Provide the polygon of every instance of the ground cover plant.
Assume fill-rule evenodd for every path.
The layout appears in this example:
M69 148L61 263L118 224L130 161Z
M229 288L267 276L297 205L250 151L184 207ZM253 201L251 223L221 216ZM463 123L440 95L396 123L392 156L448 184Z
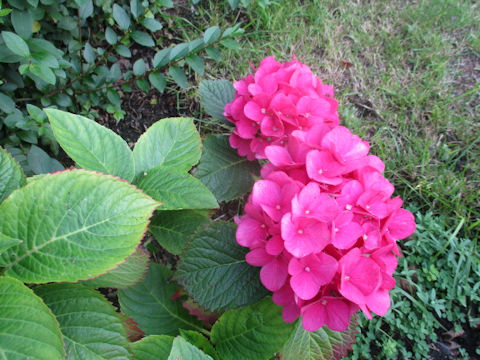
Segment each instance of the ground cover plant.
M120 133L125 141L85 118L52 110L43 111L42 93L26 72L24 88L12 89L8 70L20 70L18 62L5 65L1 92L14 99L24 93L37 99L14 104L26 121L12 127L12 116L2 130L2 142L22 165L21 169L7 152L0 151L0 242L3 296L0 307L6 315L20 316L8 294L20 292L26 301L20 305L38 309L34 320L43 323L53 336L43 337L46 358L93 356L94 352L106 358L172 358L244 358L319 359L343 356L358 331L349 359L478 358L480 261L478 246L479 216L477 171L480 167L478 133L479 92L478 85L478 5L467 1L375 2L300 1L176 2L172 10L166 2L149 3L117 2L132 23L125 33L118 22L127 19L109 2L64 2L62 17L76 20L84 43L88 41L100 57L106 25L131 39L120 43L130 50L134 60L117 53L111 63L121 65L122 78L113 83L106 80L101 91L78 102L71 92L72 107L54 106L86 114ZM368 320L361 313L344 333L330 331L327 327L306 333L299 319L293 326L286 324L261 283L261 270L245 263L245 256L255 265L266 266L236 244L233 219L254 206L262 206L259 186L253 187L256 200L246 198L265 163L248 161L229 146L228 137L234 129L224 117L224 105L234 98L231 80L242 78L267 55L290 62L293 52L327 83L335 85L340 123L370 142L371 151L386 162L385 177L392 181L417 223L416 233L400 244L403 253L394 276L397 286L390 292L392 304L386 315ZM239 20L246 32L239 44L222 38L215 40L225 49L218 65L206 61L201 72L211 79L229 80L200 83L198 95L192 87L200 73L184 72L189 82L186 92L178 91L166 64L160 72L168 80L162 96L154 89L145 94L135 88L138 75L126 76L142 58L147 79L155 54L165 48L201 37L218 37L218 29L238 29ZM83 49L64 48L75 35L44 18L24 41L43 36L70 57L78 57L88 69ZM9 1L2 5L17 12L2 11L5 31L23 36L21 27L12 24L35 7L35 2ZM130 38L135 31L146 32L156 44L154 52ZM164 28L156 32L143 27L141 14L150 19L149 10ZM117 92L124 113L107 109L113 95L109 90ZM68 39L47 39L47 28L63 29ZM35 147L23 138L28 130L34 137L43 136ZM95 10L83 23L80 12L82 5ZM94 324L91 337L72 329ZM38 327L21 328L22 335L36 337ZM172 66L193 66L187 55ZM232 276L241 273L237 286L224 282ZM57 140L66 153L55 160ZM105 216L97 225L82 227L82 218L86 223ZM201 98L206 115L199 111L197 99ZM96 89L85 73L87 89ZM84 318L76 310L80 306L88 310ZM129 193L125 200L109 193ZM65 67L66 77L79 75ZM51 9L46 1L40 1L38 7ZM66 237L49 235L54 229ZM107 206L95 206L101 198ZM140 206L127 207L127 200ZM99 247L98 238L109 250ZM68 80L57 76L64 86ZM59 184L68 189L59 193Z

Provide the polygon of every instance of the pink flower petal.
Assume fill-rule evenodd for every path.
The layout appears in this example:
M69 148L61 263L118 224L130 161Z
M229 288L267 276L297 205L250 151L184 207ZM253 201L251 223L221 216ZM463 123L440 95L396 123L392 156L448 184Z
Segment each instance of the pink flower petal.
M288 275L287 268L287 264L277 258L272 261L264 266L262 268L260 272L260 279L262 283L268 290L272 291L276 291L280 289L285 283Z

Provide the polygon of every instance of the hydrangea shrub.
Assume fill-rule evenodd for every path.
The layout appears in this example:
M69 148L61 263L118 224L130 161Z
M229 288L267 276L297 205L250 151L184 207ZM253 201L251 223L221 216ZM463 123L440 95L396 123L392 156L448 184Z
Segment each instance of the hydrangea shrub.
M392 197L395 187L382 175L385 166L381 159L369 153L369 143L339 124L338 107L332 86L326 85L305 65L295 59L285 63L278 62L272 57L266 57L254 73L233 84L236 91L233 101L225 106L224 117L236 126L229 139L230 145L249 160L258 159L268 160L261 170L261 179L256 182L245 206L245 214L236 219L238 226L236 237L239 244L250 249L246 256L247 263L261 268L260 279L263 285L273 293L273 301L283 307L282 317L287 322L293 322L301 315L303 327L308 331L315 331L326 325L332 330L343 331L348 328L351 316L360 309L370 319L373 313L384 316L390 307L389 291L395 286L394 272L401 253L396 241L407 237L415 231L414 216L402 207L401 197Z

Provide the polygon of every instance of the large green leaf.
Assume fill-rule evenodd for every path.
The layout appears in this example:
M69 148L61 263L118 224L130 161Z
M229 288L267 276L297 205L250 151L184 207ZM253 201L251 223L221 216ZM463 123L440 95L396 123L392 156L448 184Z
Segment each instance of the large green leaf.
M114 307L101 295L97 292L84 286L76 284L49 284L34 288L35 293L42 298L45 303L55 315L60 325L60 329L64 336L65 348L68 360L90 359L94 360L113 359L131 359L128 347L128 342L124 326Z
M200 136L191 118L167 118L159 121L154 124L141 136L136 144L133 152L135 161L135 166L136 174L142 173L157 166L164 165L187 171L199 161L201 154L201 143Z
M278 352L282 347L289 337L294 326L293 323L285 323L281 316L281 308L271 302L271 298L268 297L253 305L240 309L229 311L223 314L220 318L218 322L214 324L211 334L211 340L215 346L222 360L236 360L240 359L259 360L266 360L271 358L273 354Z
M172 299L172 297L178 289L178 285L168 282L172 274L170 270L159 264L151 263L149 271L141 283L127 289L122 289L118 291L118 297L121 309L123 313L131 317L147 335L173 335L178 334L178 328L202 330L200 324L194 317L190 316L185 308L183 308L180 302Z
M196 347L202 350L206 354L210 356L214 359L219 360L219 356L213 346L204 335L196 331L190 330L186 330L180 329L180 334L183 338Z
M227 136L215 135L208 135L204 141L204 150L199 164L194 173L194 175L204 183L215 196L218 201L229 201L239 197L250 191L254 182L253 176L259 173L260 167L257 161L249 161L244 157L240 157L235 150L229 144Z
M225 105L231 102L234 97L235 90L231 82L227 80L205 80L200 83L199 89L200 101L202 106L207 113L214 118L229 124L232 124L226 120L223 115Z
M24 185L26 181L22 169L19 164L15 161L9 153L0 147L0 203L14 190Z
M128 30L128 27L129 29L131 23L130 18L126 11L120 6L118 4L114 4L113 7L113 17L118 26L123 30Z
M87 280L81 283L87 286L95 288L105 287L118 288L126 288L134 285L140 282L143 278L148 270L149 254L139 246L135 252L130 255L124 262L119 264L116 268L95 278Z
M30 51L27 43L21 37L16 34L12 32L6 31L2 31L2 36L6 46L9 49L14 53L20 56L25 57L29 57L30 55Z
M132 181L134 174L134 167L133 154L125 141L119 136L109 129L104 127L85 117L54 109L45 109L53 130L55 136L60 145L71 158L80 166L84 168L118 176L128 181Z
M207 211L189 210L180 210L178 211L160 211L156 213L149 227L150 232L153 234L158 243L172 254L179 255L187 243L193 236L196 230L202 225L207 223L209 218Z
M0 256L0 266L4 266L6 274L29 283L73 281L94 277L115 267L134 251L146 229L148 220L158 203L127 183L113 177L81 170L73 170L43 176L11 194L0 206L0 238L4 236L24 242L9 249Z
M281 358L285 360L339 360L346 356L347 352L355 341L356 328L357 324L356 318L354 315L347 330L341 332L333 331L325 326L316 331L310 332L305 330L302 325L300 320L298 320L295 329L281 351Z
M171 350L174 338L174 337L166 335L150 335L132 344L132 348L134 355L135 360L167 360Z
M57 360L65 358L65 352L59 325L51 311L33 291L17 280L12 278L4 276L0 278L0 359L7 359Z
M208 355L207 355L202 351L184 339L180 336L177 336L174 340L170 354L167 360L184 360L182 359L189 360L214 360Z
M219 208L214 196L200 181L184 171L179 171L174 168L166 166L159 166L146 171L135 179L135 184L146 193L162 203L158 210L204 209L208 209Z
M249 251L238 245L235 238L235 225L218 221L197 233L184 252L178 264L175 276L197 303L211 310L221 310L230 309L253 303L265 296L267 292L259 280L259 269L248 265L245 261L245 254Z

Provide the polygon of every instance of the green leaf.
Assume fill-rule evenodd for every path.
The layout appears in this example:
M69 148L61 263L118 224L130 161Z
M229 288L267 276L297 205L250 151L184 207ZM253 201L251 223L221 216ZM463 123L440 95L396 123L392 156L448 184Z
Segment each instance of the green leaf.
M167 360L177 360L181 359L190 360L213 360L212 357L207 355L202 351L184 339L180 336L177 336L174 340L170 354Z
M2 36L4 40L6 46L14 53L25 58L30 56L30 52L29 48L27 44L21 37L16 34L12 32L6 31L2 31Z
M65 352L61 334L58 323L51 311L35 293L19 281L10 277L2 276L0 279L0 330L0 357L3 359L21 359L56 360L65 359Z
M159 73L153 73L153 72L149 74L148 78L150 82L156 89L162 93L165 89L166 85L166 80L163 74Z
M36 76L37 76L44 81L52 85L55 85L56 81L56 77L54 72L47 65L43 64L36 64L34 63L29 65L29 71Z
M118 297L122 313L130 316L147 335L177 335L179 328L201 330L199 323L193 316L189 315L187 310L181 305L180 301L172 300L172 296L177 292L178 285L168 282L172 274L170 270L157 263L151 263L149 271L141 283L127 289L122 289L118 291Z
M220 38L221 32L220 28L217 26L212 26L205 31L204 36L204 41L206 45L210 44L214 42Z
M28 153L27 158L28 164L35 174L52 173L57 171L61 171L65 169L61 163L55 159L49 156L45 151L38 147L32 144Z
M220 43L225 47L232 50L237 50L241 49L241 46L236 40L229 38L222 40Z
M204 74L204 63L203 59L199 56L195 54L194 55L188 56L186 59L187 64L197 73L201 76L205 75Z
M175 277L199 305L213 311L230 309L250 304L257 301L268 293L259 281L259 269L246 263L245 256L248 250L238 245L235 236L236 228L234 224L218 221L203 229L195 235L188 245L177 265L177 271Z
M92 15L94 10L93 1L91 0L87 0L86 2L85 0L79 10L80 19L85 20Z
M201 226L207 223L209 219L208 213L200 211L190 210L182 210L178 211L158 211L155 215L149 227L150 232L153 234L157 242L171 253L177 255L179 255L184 248L186 244L193 236L196 230Z
M176 168L162 165L149 170L139 175L134 181L135 185L156 200L162 203L158 210L204 209L209 209L218 208L218 205L213 195L200 181L189 174L181 170L177 170Z
M31 37L33 28L33 19L31 11L23 11L13 10L11 14L11 21L16 33L24 39L28 39Z
M86 42L83 53L83 55L85 59L88 63L94 63L96 58L96 54L95 51L88 41Z
M129 48L122 44L118 44L115 49L117 53L121 56L128 58L129 58L132 56L131 52Z
M285 344L281 352L281 359L288 360L339 360L343 358L351 348L355 340L357 322L353 317L348 329L342 332L333 331L325 326L316 331L310 332L305 330L302 325L300 319L296 323L296 327Z
M84 286L76 284L49 284L34 288L35 293L42 298L45 303L52 311L58 320L62 334L64 335L65 349L68 360L97 359L130 359L129 346L124 326L113 305L97 292Z
M207 114L218 120L220 120L229 124L231 123L225 119L223 115L225 105L231 102L234 98L235 90L231 82L227 80L205 80L200 83L199 90L200 101L201 105Z
M106 28L105 37L106 41L111 45L113 45L117 43L118 39L118 37L114 30L110 27L108 27Z
M268 297L253 305L224 313L214 325L211 332L211 340L222 360L236 360L240 359L259 360L266 360L271 358L273 354L279 351L287 340L292 332L294 325L293 323L285 323L281 316L281 308L271 302L271 298Z
M163 27L163 26L160 22L153 18L144 18L141 22L142 25L147 29L152 32L156 32L162 29Z
M169 54L169 57L170 61L173 61L184 57L189 51L189 47L188 43L181 43L179 44L178 44L172 48Z
M150 335L132 344L132 349L136 360L162 360L167 359L170 353L173 343L174 337L166 335Z
M170 75L177 85L179 85L182 89L186 89L188 86L188 84L186 76L184 72L180 67L176 66L170 66L168 71Z
M127 13L122 7L117 4L113 4L113 17L118 26L123 30L127 30L130 26L130 19Z
M210 356L214 359L219 360L219 357L214 348L212 344L208 341L206 337L200 333L192 330L186 330L180 329L180 334L183 338L196 347L202 350L206 354Z
M73 105L73 103L70 97L70 96L65 93L62 93L58 94L54 97L55 103L59 106L66 108L72 105Z
M189 171L193 165L197 164L201 154L201 143L200 136L191 118L165 118L155 123L138 139L133 152L136 174L139 174L160 165L170 166L180 170Z
M140 1L138 0L130 0L130 9L132 14L135 19L138 19L139 16L143 15L144 9Z
M232 10L235 10L238 6L240 2L240 0L227 0Z
M166 48L168 49L163 49L156 53L153 59L152 63L154 68L162 67L163 66L169 63L169 58L171 50L170 48Z
M253 176L259 175L260 167L257 161L249 161L244 157L239 156L236 150L229 145L228 136L216 135L210 135L205 138L203 152L200 162L194 172L194 176L201 180L214 195L218 201L229 201L242 196L251 190L254 182Z
M7 95L1 92L0 93L0 110L8 114L12 113L15 109L15 103L10 96Z
M138 247L135 252L128 256L124 262L119 264L116 268L95 278L84 281L83 284L89 287L98 288L104 288L108 287L113 288L126 288L137 284L142 280L148 270L149 254L139 247Z
M150 83L145 79L137 79L135 82L135 83L139 89L146 93L150 90Z
M159 6L165 7L169 8L172 8L173 6L173 1L171 0L157 0L155 1L158 7Z
M90 278L101 274L115 267L134 251L144 234L150 216L158 204L134 187L119 179L82 170L73 170L45 175L14 192L0 205L0 236L23 240L22 244L10 248L0 256L0 266L5 267L5 274L30 283L74 281Z
M12 191L25 185L26 181L23 171L19 164L15 161L9 153L0 147L0 203L8 196L12 193Z
M209 47L205 50L208 56L215 61L218 62L221 60L221 53L217 48L213 47Z
M135 62L133 66L133 72L135 76L140 76L144 74L146 69L146 66L144 60L140 58L136 61Z
M27 104L26 107L29 114L32 118L34 120L39 124L44 124L47 119L45 112L44 112L38 107L32 104Z
M149 34L145 32L136 30L131 35L132 39L137 43L143 46L150 47L151 47L155 46L155 42Z
M70 157L79 165L84 168L118 176L130 182L133 180L134 172L133 154L125 141L119 136L109 129L104 127L85 117L54 109L45 109L51 125L54 135L61 146Z

